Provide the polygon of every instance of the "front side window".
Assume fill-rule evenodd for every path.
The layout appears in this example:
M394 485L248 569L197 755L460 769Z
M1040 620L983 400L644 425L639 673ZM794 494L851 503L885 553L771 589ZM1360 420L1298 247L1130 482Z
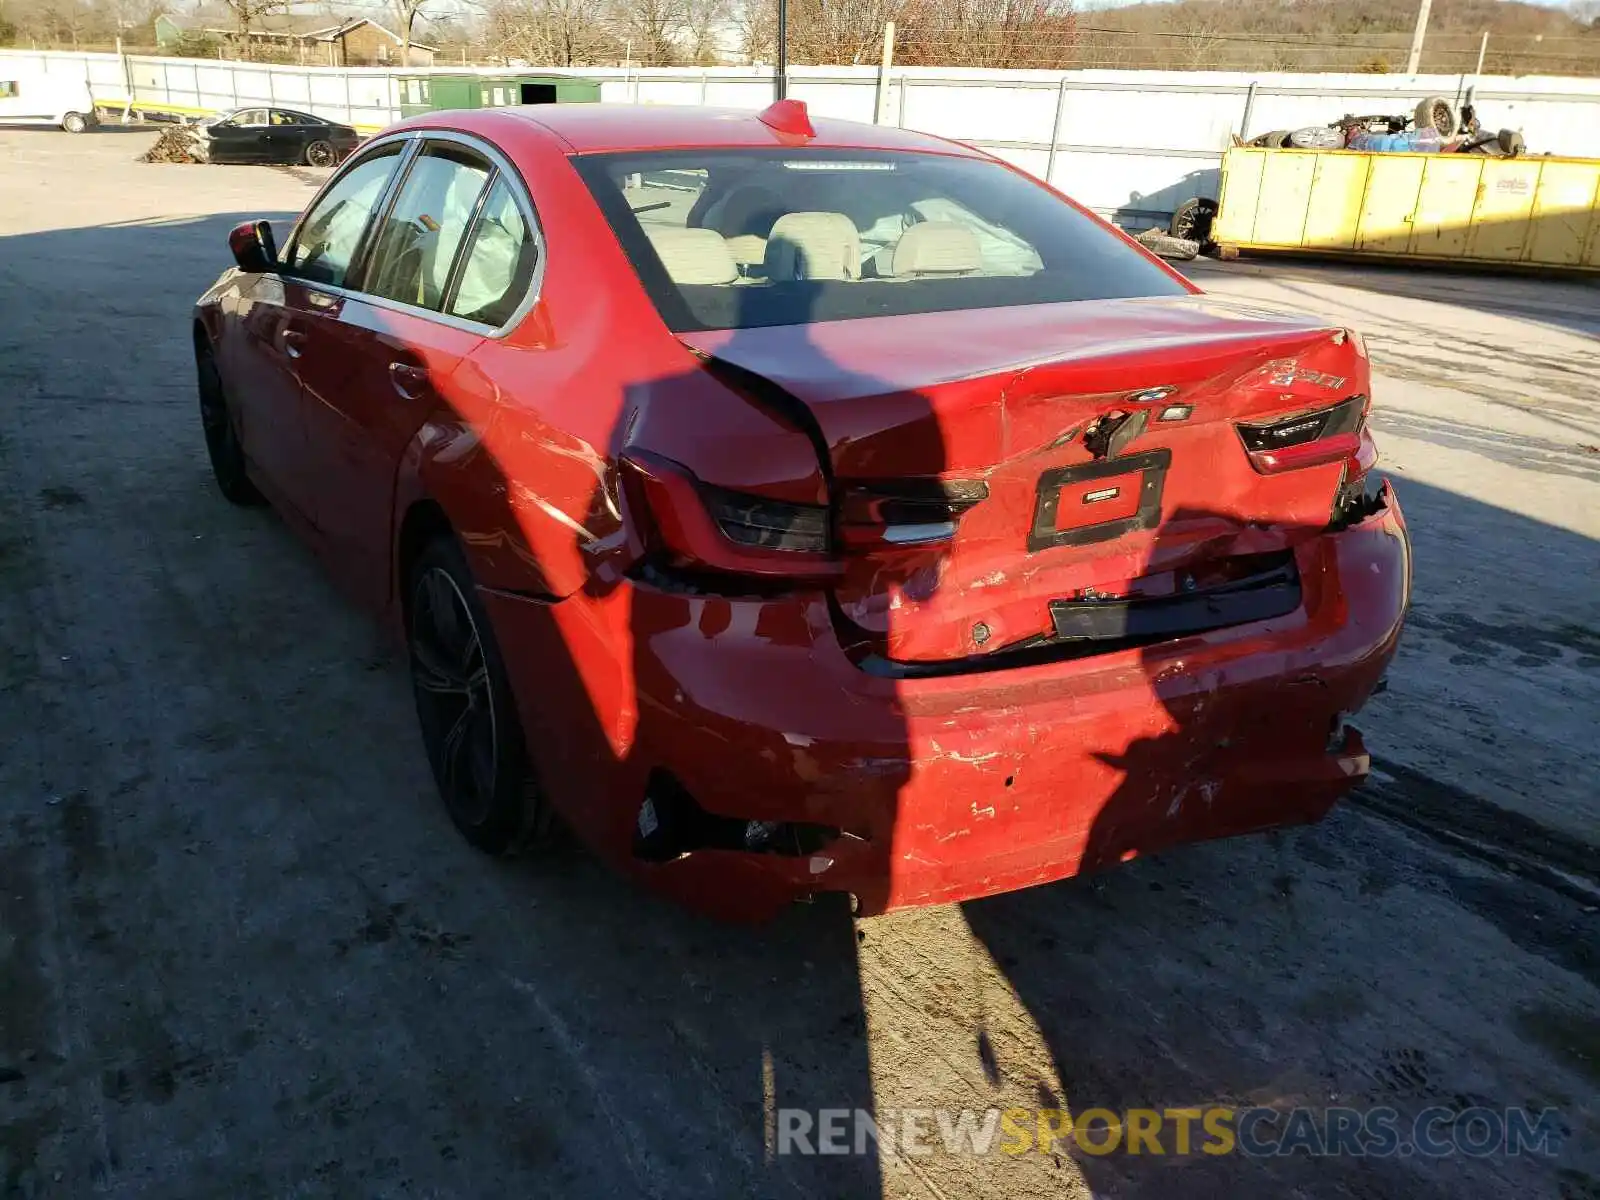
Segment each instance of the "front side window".
M290 272L313 282L343 287L363 235L395 169L403 143L393 143L356 162L339 177L303 219L294 236L286 261Z
M490 164L477 153L452 143L431 142L412 162L395 202L377 234L363 290L402 303L437 310L441 309L454 260L471 224L478 201L491 172Z
M587 155L574 160L664 318L674 331L743 328L914 313L1185 293L1183 285L1108 229L1041 185L995 161L942 154L820 149L728 149Z
M233 124L243 127L263 126L267 123L265 110L242 110L235 114L232 120Z
M487 198L467 252L449 308L451 314L495 327L503 326L521 304L532 285L541 252L537 233L518 205L511 188L503 177L496 182Z
M15 98L18 94L18 84L14 81L0 81L0 99L9 98Z

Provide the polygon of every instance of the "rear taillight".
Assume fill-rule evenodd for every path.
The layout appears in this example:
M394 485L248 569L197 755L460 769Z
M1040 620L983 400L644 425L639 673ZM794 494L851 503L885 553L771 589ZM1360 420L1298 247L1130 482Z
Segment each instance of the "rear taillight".
M642 552L661 560L661 565L680 569L766 577L831 578L843 569L832 555L828 509L704 485L683 465L645 451L629 450L621 458L621 491Z
M1371 401L1364 395L1356 395L1331 408L1301 413L1267 423L1239 423L1237 429L1252 466L1261 474L1272 474L1312 466L1368 457L1371 441L1364 428Z
M700 493L717 526L726 537L742 546L825 555L829 549L828 510L820 506L800 505L702 485Z
M951 540L963 514L989 496L988 485L981 481L908 478L880 483L855 482L842 490L839 508L838 531L841 544L848 548L869 548L881 546L919 546Z

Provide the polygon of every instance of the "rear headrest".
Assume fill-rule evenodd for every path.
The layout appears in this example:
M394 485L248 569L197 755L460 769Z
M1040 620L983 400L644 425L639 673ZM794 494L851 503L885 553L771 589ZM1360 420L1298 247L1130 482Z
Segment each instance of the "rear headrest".
M858 278L860 273L860 238L854 223L844 214L836 212L795 212L784 215L773 226L766 245L765 262L767 278L772 281L804 280L844 280Z
M968 226L952 221L927 221L910 226L902 235L894 247L891 264L892 274L896 276L921 275L957 275L979 271L982 267L981 249L976 235Z
M679 284L726 284L735 281L738 273L733 257L722 235L710 229L645 226L645 233L673 281Z

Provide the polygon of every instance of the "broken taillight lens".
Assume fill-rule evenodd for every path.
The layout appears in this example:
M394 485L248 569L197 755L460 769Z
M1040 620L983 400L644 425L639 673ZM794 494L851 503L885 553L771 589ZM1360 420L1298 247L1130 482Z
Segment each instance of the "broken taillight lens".
M1360 457L1365 443L1365 423L1371 400L1365 395L1356 395L1330 408L1298 414L1267 423L1239 423L1236 428L1252 465L1259 473L1270 474Z
M842 568L832 556L828 509L705 485L682 465L646 451L629 450L620 458L621 489L641 550L673 568L770 577L825 578L837 575Z

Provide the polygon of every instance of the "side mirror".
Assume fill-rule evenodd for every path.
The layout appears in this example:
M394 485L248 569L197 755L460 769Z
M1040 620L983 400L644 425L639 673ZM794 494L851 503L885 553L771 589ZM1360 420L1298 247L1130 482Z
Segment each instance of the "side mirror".
M233 228L228 236L229 247L239 269L248 273L263 273L275 270L278 265L276 244L270 223L264 220L241 223Z

